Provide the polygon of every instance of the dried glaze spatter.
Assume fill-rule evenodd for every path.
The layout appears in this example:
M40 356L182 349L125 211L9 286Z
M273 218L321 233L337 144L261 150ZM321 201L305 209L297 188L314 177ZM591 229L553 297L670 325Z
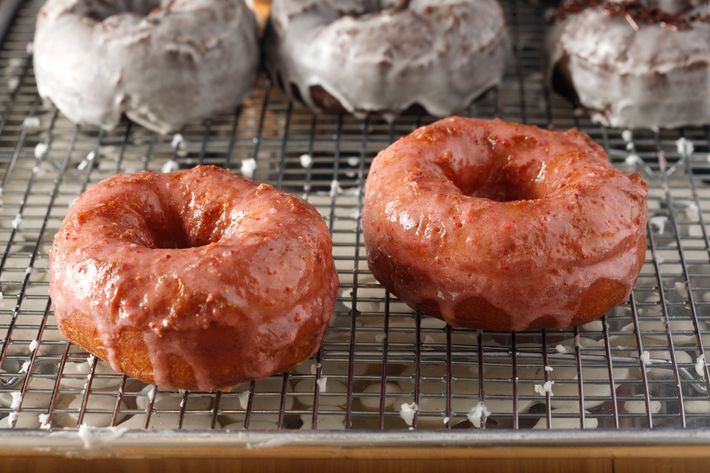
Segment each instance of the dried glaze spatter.
M387 118L411 108L422 108L435 115L446 115L464 107L479 95L500 82L502 76L509 45L503 13L496 0L274 0L265 42L267 66L275 79L293 97L316 109L343 110L358 114L373 112L383 113Z
M627 175L610 166L602 149L576 130L560 133L517 124L452 117L414 131L378 154L367 179L363 224L369 264L377 280L412 307L440 317L452 325L497 330L521 330L533 327L568 327L592 320L627 297L641 268L645 253L645 228L647 216L646 185L637 174Z
M609 126L654 128L690 125L702 125L710 123L710 14L710 3L706 0L675 0L618 2L589 0L571 2L562 8L548 34L548 49L550 53L549 76L556 89L579 103L591 112L593 119Z
M50 291L59 328L71 340L106 359L118 371L164 386L207 390L263 377L292 368L316 351L332 314L338 283L331 255L332 245L328 231L318 212L307 203L262 184L241 178L219 168L201 166L191 170L165 174L116 175L90 188L78 198L55 236L50 257ZM178 364L187 374L175 371Z
M129 2L92 0L48 0L38 13L34 42L34 67L39 95L49 99L72 121L110 129L116 126L124 113L132 120L152 130L163 133L179 129L184 124L209 117L215 113L235 106L248 94L256 77L260 57L257 25L251 10L240 0L134 0Z

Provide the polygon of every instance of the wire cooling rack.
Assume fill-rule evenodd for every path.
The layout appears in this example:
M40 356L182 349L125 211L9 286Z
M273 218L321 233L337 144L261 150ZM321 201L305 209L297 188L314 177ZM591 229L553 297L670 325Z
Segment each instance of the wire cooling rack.
M127 122L111 133L75 126L37 96L32 69L31 44L35 15L41 1L22 3L0 48L0 242L0 267L0 427L15 429L4 441L24 435L46 436L51 432L75 432L80 425L179 432L212 431L211 438L234 439L235 432L281 431L266 438L323 430L343 444L366 431L393 441L432 433L428 440L450 438L456 430L459 439L510 440L517 431L544 430L548 433L526 438L568 440L592 431L603 431L601 438L638 438L638 431L666 429L663 437L710 427L709 373L704 361L710 312L710 248L705 210L710 208L710 131L706 128L652 131L608 129L594 124L566 101L546 91L543 80L544 12L522 1L505 2L515 50L503 85L471 105L465 113L474 117L500 117L556 129L579 128L605 147L613 163L624 170L639 170L649 184L649 234L646 264L631 297L600 320L572 330L500 333L453 329L436 319L410 310L376 282L367 267L360 222L363 183L374 154L398 137L434 119L427 117L403 117L391 124L374 119L362 121L346 115L315 115L284 97L266 78L260 79L250 97L236 110L187 127L174 136L161 137ZM236 387L228 392L164 391L113 372L107 365L64 340L58 332L48 297L47 250L64 214L81 191L114 173L188 168L201 163L219 164L239 173L256 165L253 177L303 197L319 209L333 234L335 261L342 284L333 323L318 354L292 372ZM418 406L409 424L401 405ZM574 429L573 435L557 436L548 429Z

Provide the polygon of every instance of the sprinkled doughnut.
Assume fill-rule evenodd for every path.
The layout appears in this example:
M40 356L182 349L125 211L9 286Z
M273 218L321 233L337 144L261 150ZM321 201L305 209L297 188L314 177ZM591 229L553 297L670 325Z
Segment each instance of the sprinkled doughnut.
M419 129L380 152L372 163L366 185L363 225L371 272L386 288L415 309L441 318L453 326L502 331L575 326L591 321L628 297L642 266L646 249L647 187L638 174L625 174L609 165L604 151L579 131L555 132L519 124L452 117Z
M109 130L116 126L124 113L130 119L152 130L162 133L173 131L190 122L207 118L218 112L237 105L249 92L255 79L260 55L256 22L252 13L241 0L48 0L38 14L34 43L34 67L39 94L53 102L61 112L74 122L100 126Z
M557 12L548 39L551 58L549 72L551 82L555 89L590 111L593 119L608 126L654 128L709 124L710 120L710 4L707 0L634 0L625 2L602 0L575 0L566 2Z
M301 100L314 109L335 112L345 111L359 115L378 112L388 118L405 111L424 110L435 115L443 116L465 107L474 99L501 81L509 44L503 12L495 0L274 0L265 41L267 66L272 76L293 99Z
M264 184L253 182L212 166L200 166L191 170L162 174L148 172L114 176L90 188L75 202L54 238L50 256L50 292L59 329L71 341L107 361L116 370L160 387L210 390L290 370L317 351L333 311L338 283L331 254L332 242L322 218L311 205Z

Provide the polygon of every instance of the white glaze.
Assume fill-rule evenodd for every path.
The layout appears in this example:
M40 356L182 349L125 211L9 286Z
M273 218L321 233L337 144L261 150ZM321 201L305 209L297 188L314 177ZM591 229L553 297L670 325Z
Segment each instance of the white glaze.
M468 420L472 423L474 427L479 428L485 425L486 420L492 413L486 406L482 401L476 404L467 414Z
M694 152L695 148L693 142L684 137L680 137L676 142L676 149L678 154L685 157L691 156Z
M280 77L287 93L293 95L292 87L297 88L300 96L310 108L319 109L311 97L310 87L320 86L337 99L346 110L352 113L382 112L387 119L417 103L434 115L447 115L468 105L473 99L500 82L509 45L503 13L496 0L412 0L406 8L394 8L398 2L391 0L274 0L266 39L267 66L274 77Z
M542 384L535 384L534 389L535 392L541 396L546 396L544 395L549 394L550 396L554 396L554 394L552 390L552 386L554 385L555 381L546 381Z
M408 426L413 426L414 416L419 409L418 405L414 402L410 403L402 403L400 406L400 416Z
M256 76L259 54L256 22L252 13L241 0L141 0L133 3L132 13L122 1L110 6L97 0L49 0L39 12L34 42L34 68L40 96L51 100L70 120L82 124L98 125L107 129L115 128L124 112L132 120L154 131L166 133L190 122L206 118L218 111L235 106L250 90ZM102 21L90 15L91 11L97 12Z
M31 116L33 117L27 117L23 120L22 124L23 128L32 129L36 129L40 128L41 124L40 118L35 116Z
M37 159L43 159L46 154L48 149L48 145L46 143L40 142L35 146L34 153L34 157Z
M564 56L568 56L571 80L582 105L590 111L594 120L609 126L654 128L710 124L710 28L708 22L694 22L692 30L676 31L657 24L643 24L636 32L623 17L610 17L604 13L601 6L570 15L552 28L548 40L552 67ZM687 2L671 1L660 1L660 6L670 11L677 11L688 6ZM710 3L700 6L700 2L692 2L698 5L690 13L710 14Z
M308 154L302 154L299 158L300 165L304 168L306 169L311 167L313 162L312 156Z

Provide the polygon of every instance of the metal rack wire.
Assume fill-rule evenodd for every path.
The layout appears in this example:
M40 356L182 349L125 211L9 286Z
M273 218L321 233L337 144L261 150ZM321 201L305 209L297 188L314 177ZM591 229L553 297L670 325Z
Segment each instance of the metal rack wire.
M30 44L38 1L24 2L0 48L0 246L3 252L0 261L0 426L38 434L86 425L181 431L211 430L218 436L234 430L328 431L471 430L480 419L480 429L583 429L616 430L707 428L710 424L709 374L703 358L710 335L710 243L705 211L710 206L710 130L706 128L635 132L601 127L546 90L542 78L544 11L517 0L505 2L515 46L504 84L466 109L468 115L505 118L557 129L578 127L603 145L616 166L642 172L650 187L649 253L638 284L629 300L596 322L572 330L499 333L453 329L428 316L413 312L375 282L367 267L360 223L363 183L374 154L396 138L433 119L429 117L403 117L391 124L373 119L362 121L349 116L315 115L288 100L263 77L241 107L206 122L185 127L177 136L162 137L126 122L111 133L75 126L38 98L32 71ZM274 184L313 203L327 220L334 239L334 256L342 285L334 320L319 354L292 372L215 393L163 391L114 372L103 363L62 339L56 326L47 292L47 250L68 207L82 190L114 173L189 167L201 163L219 164L240 173L242 160L256 160L256 179ZM410 427L400 415L400 405L415 402L418 408ZM492 413L481 418L482 402ZM310 156L310 164L302 164L302 155Z

